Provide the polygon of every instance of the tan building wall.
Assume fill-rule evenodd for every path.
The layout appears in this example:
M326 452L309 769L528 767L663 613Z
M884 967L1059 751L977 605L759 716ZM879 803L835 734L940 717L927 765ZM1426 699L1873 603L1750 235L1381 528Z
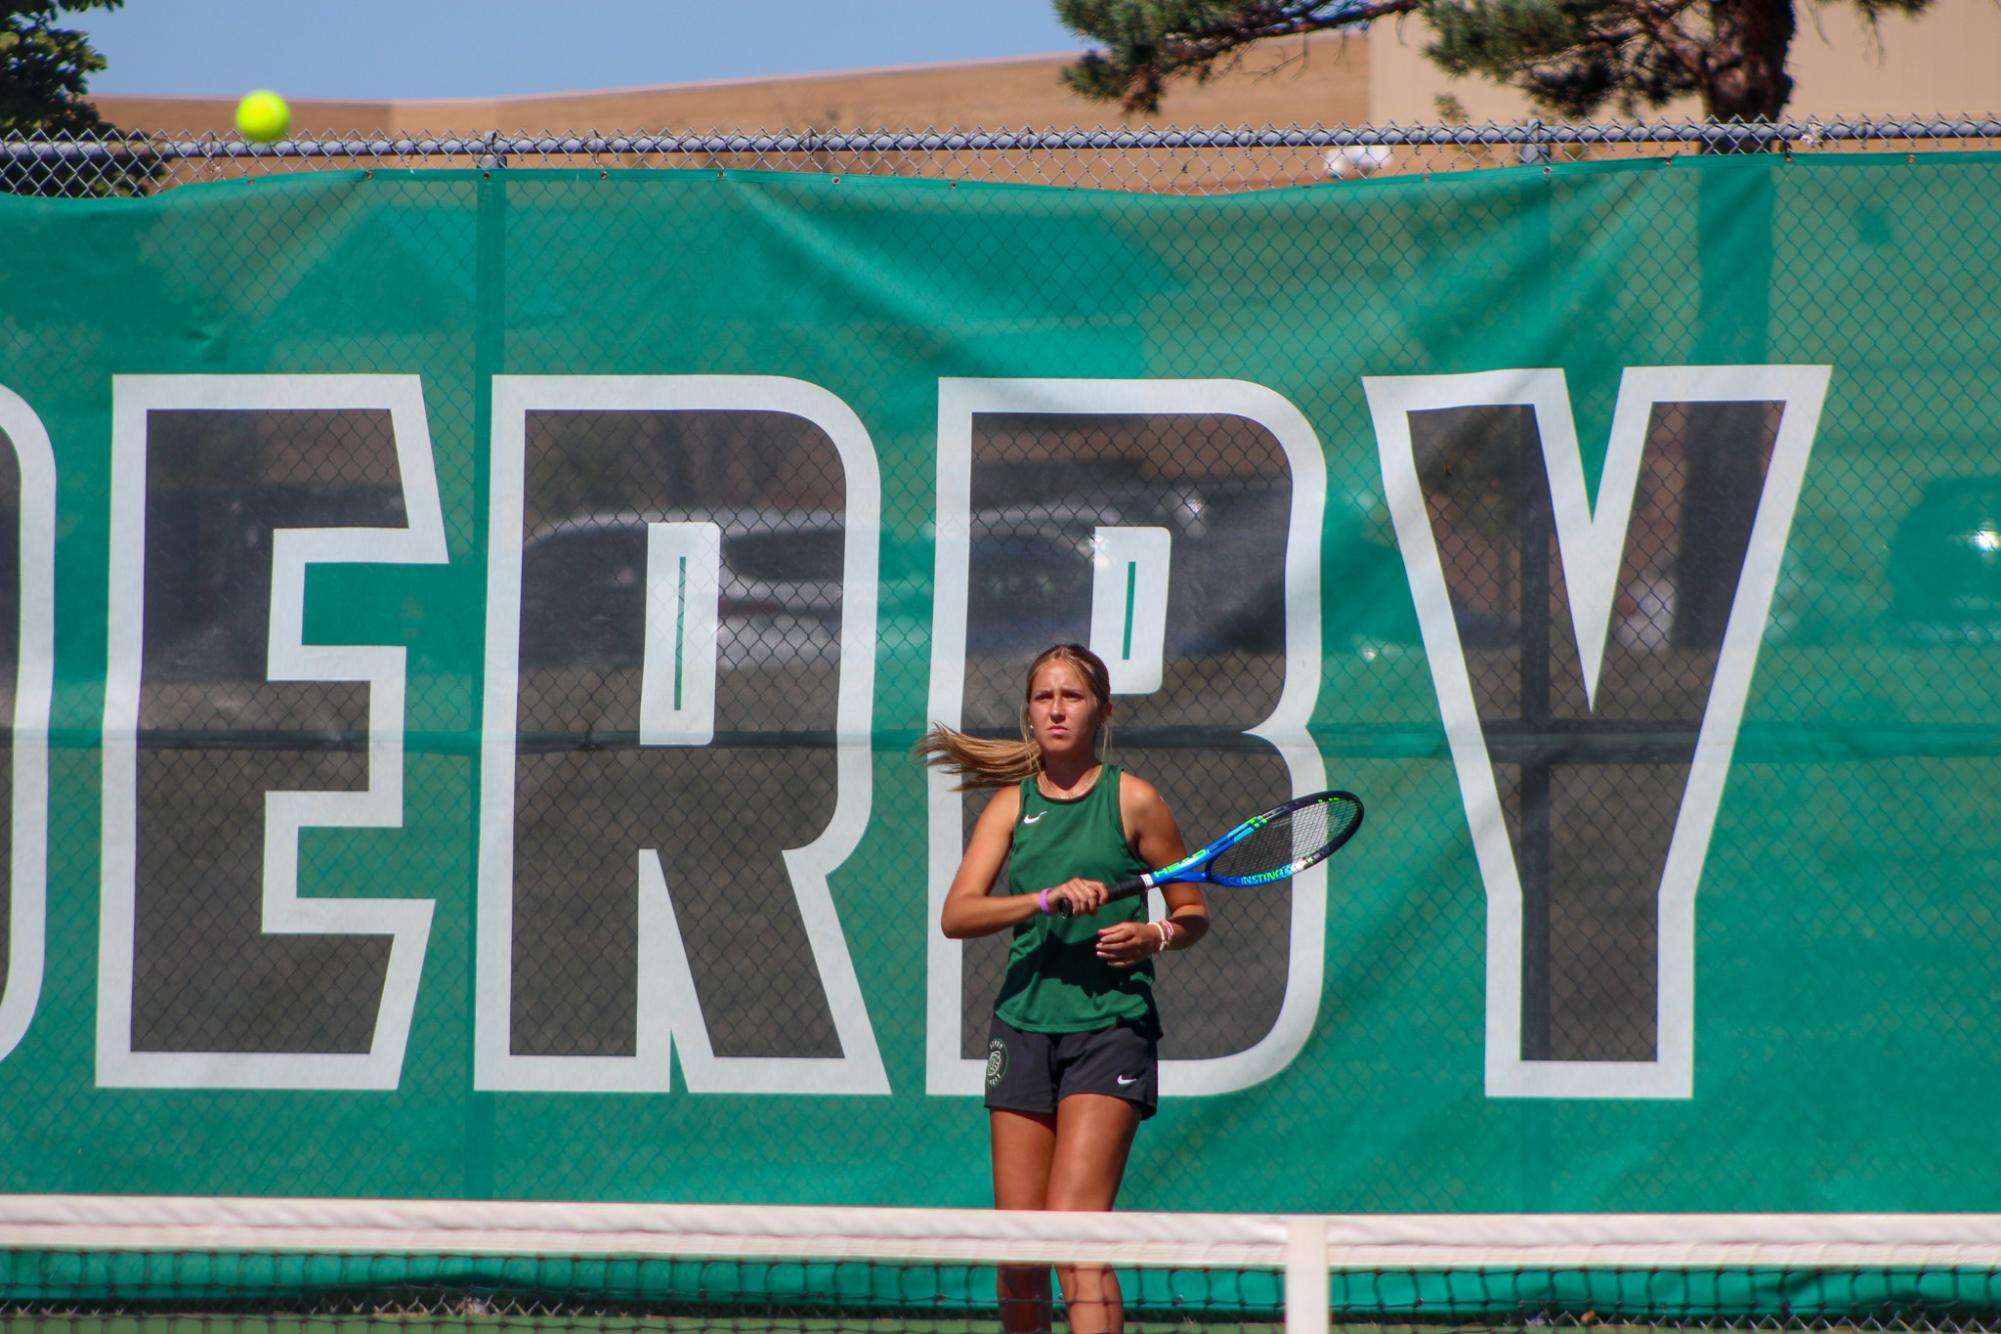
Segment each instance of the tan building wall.
M1437 123L1442 96L1456 99L1473 122L1512 122L1530 114L1521 94L1483 80L1450 80L1424 57L1426 27L1416 20L1381 23L1365 35L1320 34L1314 38L1261 44L1205 83L1177 84L1169 92L1165 114L1151 122L1125 115L1116 104L1087 101L1064 87L1059 73L1075 54L660 87L599 90L487 100L298 101L293 104L293 133L310 137L611 131L698 134L716 131L1138 128L1149 124L1210 127ZM1806 8L1792 63L1798 86L1788 114L1801 119L1921 114L1990 115L2001 108L2001 1L1936 0L1926 16L1887 16L1874 34L1850 3ZM233 98L126 96L96 98L105 117L124 129L198 136L233 132ZM1319 174L1318 158L1271 163L1268 182L1238 178L1236 189ZM1650 113L1657 120L1694 118L1700 111L1692 102Z
M1076 56L1066 53L1039 57L664 87L602 90L490 100L346 101L300 100L292 103L293 132L303 136L473 132L674 131L1008 129L1137 126L1116 104L1087 101L1060 83L1060 70ZM1161 122L1193 126L1363 123L1369 116L1367 39L1327 34L1307 42L1268 44L1207 83L1176 88ZM232 133L234 98L124 96L95 98L101 113L120 128L196 135Z
M1991 0L1937 0L1923 16L1885 15L1876 34L1851 4L1808 9L1802 34L1796 41L1793 73L1797 83L1793 113L1800 117L1900 116L1915 113L1986 116L2001 110L2001 5Z

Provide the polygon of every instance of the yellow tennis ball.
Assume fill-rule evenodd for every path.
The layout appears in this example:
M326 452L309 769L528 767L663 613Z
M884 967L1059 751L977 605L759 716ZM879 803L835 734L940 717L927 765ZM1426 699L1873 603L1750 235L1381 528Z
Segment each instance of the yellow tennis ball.
M281 139L289 125L289 108L281 95L269 90L256 90L245 95L238 104L235 115L236 126L244 138L253 142L268 143Z

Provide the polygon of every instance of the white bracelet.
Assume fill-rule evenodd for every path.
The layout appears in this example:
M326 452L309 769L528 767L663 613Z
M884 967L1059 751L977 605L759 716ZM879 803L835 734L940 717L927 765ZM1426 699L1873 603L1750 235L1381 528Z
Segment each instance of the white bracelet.
M1155 929L1159 936L1159 948L1157 952L1165 952L1170 946L1176 932L1175 924L1171 920L1165 919L1159 919L1148 924Z

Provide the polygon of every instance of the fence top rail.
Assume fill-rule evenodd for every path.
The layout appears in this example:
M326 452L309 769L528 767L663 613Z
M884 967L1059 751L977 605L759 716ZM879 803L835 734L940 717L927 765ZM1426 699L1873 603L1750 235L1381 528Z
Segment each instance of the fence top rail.
M1391 147L1463 147L1630 144L1760 147L1777 143L1819 146L1892 140L1961 141L2001 138L2001 118L1911 118L1761 122L1609 122L1454 125L1199 128L1155 130L1081 129L872 132L795 131L693 134L611 132L299 137L266 144L219 136L175 137L115 133L102 136L7 135L0 143L0 155L10 162L72 163L145 157L155 161L290 158L425 157L495 159L586 154L633 155L702 155L829 154Z

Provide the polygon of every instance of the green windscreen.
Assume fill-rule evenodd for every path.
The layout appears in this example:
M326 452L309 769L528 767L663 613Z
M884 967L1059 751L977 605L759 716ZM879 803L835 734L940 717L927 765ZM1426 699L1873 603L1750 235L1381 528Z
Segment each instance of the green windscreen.
M668 171L330 173L176 189L143 201L0 200L0 691L11 713L0 895L0 1193L25 1199L116 1196L982 1207L991 1202L983 1072L1007 938L946 942L936 912L980 805L910 755L929 723L1016 736L1027 662L1052 642L1092 644L1114 673L1113 757L1159 789L1192 847L1293 795L1347 788L1368 805L1365 827L1327 863L1277 886L1209 891L1209 938L1159 962L1163 1105L1141 1131L1120 1202L1138 1210L1351 1214L1902 1214L1991 1210L2001 1030L1994 1020L2001 840L2001 159L1941 155L1650 159L1399 178L1196 199L906 180ZM1672 1298L1708 1312L1769 1281L1753 1256L1732 1284Z

